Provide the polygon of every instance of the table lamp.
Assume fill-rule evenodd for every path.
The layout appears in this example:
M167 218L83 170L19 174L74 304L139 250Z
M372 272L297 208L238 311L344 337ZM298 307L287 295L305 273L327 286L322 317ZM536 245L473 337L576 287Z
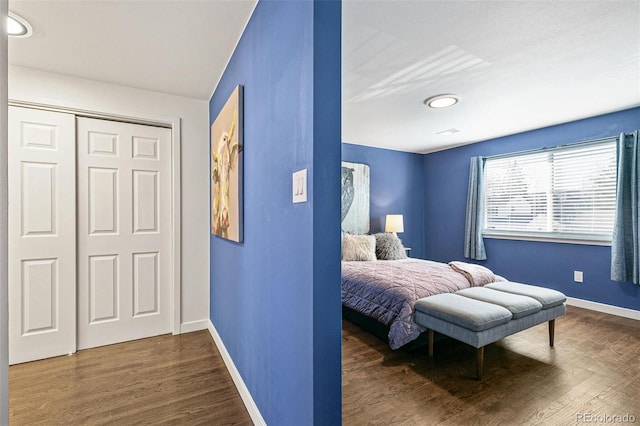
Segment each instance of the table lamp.
M392 214L386 215L385 228L385 232L392 232L397 238L397 233L401 233L404 232L403 215L399 214Z

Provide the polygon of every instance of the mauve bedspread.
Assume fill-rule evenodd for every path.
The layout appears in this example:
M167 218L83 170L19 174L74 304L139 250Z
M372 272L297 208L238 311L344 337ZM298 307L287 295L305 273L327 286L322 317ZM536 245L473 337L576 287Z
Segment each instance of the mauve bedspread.
M343 305L365 315L369 316L390 327L389 336L389 344L392 349L396 349L417 338L425 329L413 321L414 303L420 298L446 292L453 292L471 286L466 278L446 264L426 260L409 258L409 259L386 261L376 261L342 262L342 301Z

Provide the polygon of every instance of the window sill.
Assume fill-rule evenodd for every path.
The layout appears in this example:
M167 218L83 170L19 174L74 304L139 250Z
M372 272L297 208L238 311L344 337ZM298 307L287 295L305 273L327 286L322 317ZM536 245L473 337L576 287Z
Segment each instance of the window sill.
M516 240L527 241L546 242L570 244L585 245L607 246L611 246L611 239L583 238L577 238L570 236L553 236L529 234L503 233L492 231L486 231L482 233L484 238L497 239Z

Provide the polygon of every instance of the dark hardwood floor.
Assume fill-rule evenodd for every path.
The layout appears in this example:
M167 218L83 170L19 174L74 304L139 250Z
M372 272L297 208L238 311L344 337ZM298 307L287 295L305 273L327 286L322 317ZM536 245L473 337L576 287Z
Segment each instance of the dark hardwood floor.
M557 320L555 348L549 348L546 323L487 346L485 350L485 373L482 381L475 380L475 349L450 339L436 341L434 359L428 359L426 348L407 352L391 350L386 343L348 321L343 321L343 425L563 425L579 423L577 416L609 416L630 414L640 425L640 322L568 306L567 315ZM10 420L12 425L175 424L250 425L251 421L208 331L201 331L177 336L168 335L82 351L74 355L18 365L10 367Z
M110 424L128 425L141 424L162 424L252 425L251 420L216 347L207 330L177 336L167 335L114 345L80 351L73 355L10 366L10 424L15 425L87 425Z
M508 337L485 348L485 368L483 381L475 380L475 348L447 338L435 343L435 357L429 360L426 348L409 352L393 351L382 341L348 321L343 321L343 425L566 425L586 422L587 416L632 415L640 425L640 322L568 306L567 314L556 321L555 348L548 347L548 327L544 324Z

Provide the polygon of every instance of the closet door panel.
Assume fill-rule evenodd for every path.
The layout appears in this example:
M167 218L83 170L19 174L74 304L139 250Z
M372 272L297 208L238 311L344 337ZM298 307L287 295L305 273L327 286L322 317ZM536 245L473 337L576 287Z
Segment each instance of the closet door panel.
M8 132L9 174L9 344L10 364L25 362L72 353L76 351L76 293L75 134L75 116L68 114L14 107L10 107Z
M170 265L171 241L170 217L171 211L171 134L169 129L78 117L78 348L82 349L172 332L172 293Z

